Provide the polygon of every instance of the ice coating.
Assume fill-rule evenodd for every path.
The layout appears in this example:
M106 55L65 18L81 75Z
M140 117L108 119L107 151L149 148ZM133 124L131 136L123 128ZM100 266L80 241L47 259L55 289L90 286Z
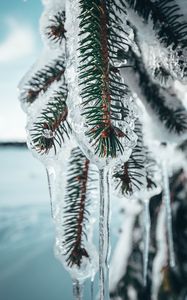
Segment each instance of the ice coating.
M153 263L153 274L152 278L153 278L152 290L153 300L157 300L158 298L159 288L162 281L162 271L164 266L165 266L167 259L167 245L165 233L165 209L161 209L159 213L156 231L156 239L158 247L158 250L155 259Z
M127 267L129 256L130 256L133 244L133 237L132 232L133 230L136 217L141 211L141 207L139 202L137 201L130 201L126 199L123 199L123 200L119 206L121 210L122 208L124 211L123 219L121 227L121 233L114 251L112 257L110 268L110 291L112 292L115 290L118 283L125 273ZM123 253L123 255L120 254Z
M144 245L143 258L143 279L144 285L145 287L147 283L148 265L149 250L150 234L150 229L151 223L149 209L149 199L146 199L142 202L144 202L144 222L143 220L144 226L144 234L143 241Z
M139 45L141 49L143 56L143 60L145 64L150 75L154 81L160 84L165 87L171 86L173 80L177 79L181 81L186 82L187 78L185 70L187 63L187 54L185 48L182 52L179 46L178 50L174 48L173 45L166 47L163 46L158 39L154 30L153 29L153 23L150 19L147 25L133 10L128 8L127 12L128 18L133 26L135 26L136 31L139 41ZM162 75L160 78L161 73L159 71L160 67L164 73L168 77L166 81L162 81ZM182 66L181 68L181 63L183 60ZM183 53L181 56L181 52Z
M160 168L160 172L158 173L157 174L157 178L162 178L162 182L159 183L158 188L162 188L163 195L163 199L165 218L166 225L167 231L167 237L169 252L169 256L170 266L173 267L175 266L175 257L174 253L173 236L172 224L171 203L170 193L169 180L169 176L176 167L181 165L181 161L179 161L183 158L177 156L175 152L175 148L171 145L163 145L158 148L158 144L156 149L159 149ZM172 156L172 161L171 159Z
M66 2L66 20L65 27L67 31L67 39L68 59L66 73L66 78L67 80L69 93L67 102L69 107L69 115L74 133L77 140L86 156L95 163L102 169L105 164L112 163L112 158L107 158L109 159L99 157L95 152L94 148L85 132L88 128L85 127L85 118L82 114L81 104L83 100L80 95L81 92L79 84L78 73L78 69L80 65L79 52L78 50L79 46L79 21L78 17L80 12L79 3L74 0ZM127 160L132 149L136 143L136 136L132 129L132 124L128 125L128 120L124 120L124 122L116 122L116 126L123 130L128 138L124 139L121 138L120 140L123 144L124 149L124 153L122 156L119 152L117 157ZM132 118L130 118L130 122L132 122ZM125 98L124 100L124 106L125 104Z
M61 145L58 143L54 142L55 146L52 146L51 142L54 138L54 133L51 133L51 131L47 129L44 129L43 136L47 144L47 140L49 144L49 149L45 151L42 147L44 146L38 147L38 145L34 141L32 136L32 132L35 131L34 126L33 128L34 124L36 124L31 121L29 121L27 127L27 131L28 135L27 140L27 144L29 148L35 157L38 159L46 166L52 162L57 161L59 156L65 151L66 151L69 146L70 148L73 143L69 140L68 136L64 136L63 140L61 140Z
M65 240L66 228L65 230L64 222L65 218L64 211L66 204L65 198L67 186L67 180L65 176L68 170L68 156L66 157L63 156L62 162L59 162L58 166L56 166L56 172L55 193L55 197L54 195L56 206L54 215L54 219L56 231L56 235L55 254L70 274L72 278L77 280L82 281L93 276L97 272L98 266L98 255L92 240L92 236L93 228L95 220L94 213L96 205L98 198L97 193L92 191L91 185L95 186L95 182L92 175L91 179L94 180L89 182L89 187L88 191L92 204L86 208L90 214L89 220L85 221L84 225L86 228L86 232L87 238L82 235L82 243L88 255L82 257L80 266L73 264L71 267L67 262L68 253L66 256L67 246ZM97 176L97 173L94 175ZM70 156L70 150L69 153Z
M153 29L151 27L151 20L147 26L138 15L128 8L128 19L130 20L131 26L135 25L135 41L138 42L139 51L136 44L132 45L133 52L141 59L146 71L148 74L153 84L158 84L160 88L159 95L170 108L181 111L183 110L183 122L185 125L185 118L186 112L182 104L183 95L181 98L177 96L173 87L174 81L176 78L181 81L181 76L183 76L183 70L181 70L180 56L177 51L174 51L171 46L167 48L163 47L158 40ZM128 68L128 72L124 73L124 77L131 91L137 94L144 104L149 115L151 113L151 125L150 130L154 131L154 138L164 141L175 142L186 138L186 130L178 134L174 131L166 129L160 121L155 112L155 110L152 110L151 105L147 103L145 95L139 87L139 78L138 72L134 72L131 68ZM183 60L187 60L187 55L184 54ZM183 67L185 68L187 62L184 62Z
M125 71L122 71L128 85L136 95L141 100L144 105L146 109L147 116L146 117L146 126L149 130L151 135L152 135L152 139L163 142L177 143L187 138L187 130L179 134L173 131L169 131L164 124L160 121L159 117L152 108L150 104L147 101L145 96L140 88L138 74L137 74L133 71L135 70L129 69L127 74ZM177 98L177 94L175 97L175 94L170 94L171 90L170 90L168 94L167 90L161 89L161 96L166 98L165 99L167 100L166 104L171 106L170 107L176 108L177 104L179 109L180 108L182 103L181 103L180 99ZM186 115L186 111L184 108L184 112Z
M90 299L93 300L94 300L94 285L95 275L93 275L91 279L90 286L90 297L91 295Z
M29 89L29 81L32 80L36 73L47 66L54 57L57 60L56 71L60 70L59 63L62 55L65 51L65 47L58 49L59 44L57 47L52 47L46 50L44 54L27 74L23 79L19 86L20 92L20 98L23 108L28 114L27 130L28 136L28 145L34 156L43 163L47 171L49 191L50 192L51 212L54 220L56 231L56 241L55 252L57 256L71 275L73 279L81 282L89 277L93 277L98 267L98 255L92 240L92 232L95 220L93 212L95 208L94 197L97 198L97 193L88 190L89 195L92 199L92 206L88 209L91 215L86 225L86 232L89 238L83 237L86 255L82 258L80 266L76 265L70 266L67 264L66 245L64 245L64 239L63 216L65 203L64 199L66 191L67 182L65 178L68 166L68 160L70 156L70 152L75 145L69 138L70 137L69 124L65 131L69 133L63 136L55 129L63 125L66 120L67 113L66 106L66 99L58 95L62 92L66 92L64 77L54 81L50 79L47 88L42 88L37 94L33 102L26 104L23 98L27 96L27 89ZM46 9L43 18L41 22L44 30L47 26L47 20L65 6L62 1L45 1ZM61 97L58 104L57 110L53 113L55 102L57 97ZM58 118L59 108L59 104L62 109L61 115ZM47 120L53 121L51 127L47 124ZM45 140L46 149L43 145L42 139ZM50 107L54 104L50 114ZM42 78L41 85L44 82ZM37 136L39 131L39 139ZM53 119L53 117L58 119Z
M161 171L159 166L160 158L155 157L153 152L148 147L144 139L144 132L141 121L137 120L135 123L135 132L138 137L137 144L133 150L131 155L128 161L121 164L117 164L113 169L113 177L112 186L115 192L121 198L140 199L144 199L150 198L155 195L161 193ZM129 183L129 185L126 184Z
M165 207L166 219L167 235L168 239L169 255L169 259L170 265L171 267L175 267L175 257L174 248L173 237L172 222L171 203L170 192L169 183L169 179L166 162L164 160L162 163L163 182L163 200Z
M99 172L100 188L100 204L99 227L99 231L100 229L99 238L99 286L100 300L109 300L109 262L110 236L110 228L109 224L110 220L110 195L109 178L109 174L107 170L103 171L104 170L100 170Z
M19 98L21 103L22 108L28 115L32 110L36 111L35 107L42 107L48 100L51 94L55 90L59 90L60 86L64 85L64 73L63 69L65 68L64 60L64 56L59 51L53 50L55 51L44 50L41 56L32 67L21 80L18 87L19 94ZM46 76L50 67L55 68L55 64L58 70L53 78L51 78L50 82L47 86L47 80L45 84L44 78L46 72ZM41 75L42 72L42 77Z
M52 194L53 196L53 192L52 189L53 191L54 179L54 169L51 167L46 167L47 178L49 193L50 200L51 216L53 220L53 198Z
M84 283L81 283L81 282L77 280L73 280L72 285L73 283L73 294L74 300L83 300L83 299Z
M66 41L65 40L65 31L66 33L64 26L63 27L65 20L65 2L64 4L62 0L61 2L57 3L53 2L53 4L46 7L40 19L40 31L42 39L45 45L53 50L55 50L64 49Z
M151 153L145 145L143 138L143 132L141 123L137 121L135 123L135 131L138 137L137 145L135 146L129 159L125 164L125 167L123 167L123 175L120 170L120 165L117 166L114 172L115 180L117 183L117 190L120 197L126 198L130 198L130 202L134 199L141 199L143 206L143 239L144 243L143 262L143 279L145 287L147 282L148 259L149 251L150 229L149 201L152 196L160 193L161 189L161 185L160 178L161 176L157 161L153 158ZM124 183L122 182L124 177ZM129 181L129 187L127 184Z

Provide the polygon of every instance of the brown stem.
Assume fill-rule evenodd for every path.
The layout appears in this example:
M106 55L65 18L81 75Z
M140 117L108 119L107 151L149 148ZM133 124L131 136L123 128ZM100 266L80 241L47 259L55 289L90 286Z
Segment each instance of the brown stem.
M67 119L68 111L67 105L64 110L55 121L52 125L52 130L53 132L59 127L61 123L65 121Z
M100 13L101 33L100 31L101 39L101 50L103 61L103 71L102 78L103 76L102 99L103 118L103 122L106 124L106 128L111 126L110 107L111 99L109 88L109 61L108 40L108 29L107 27L108 23L108 19L105 1L101 0Z
M85 205L87 186L88 175L89 165L90 163L88 159L85 159L84 167L83 170L82 175L77 178L80 182L81 187L80 192L80 204L79 213L77 219L77 234L75 244L73 249L71 253L72 258L73 256L72 266L74 262L75 263L79 266L80 266L80 264L82 256L89 257L87 251L83 248L81 248L81 242L83 229L83 225L85 209Z
M62 75L64 74L65 70L66 69L62 69L56 76L53 76L48 79L43 86L37 89L38 90L29 89L27 93L27 102L28 102L32 103L40 93L41 92L46 92L49 87L54 81L58 81L60 80Z
M67 107L65 107L64 111L60 114L58 118L51 124L53 125L49 125L49 124L45 122L43 127L45 128L43 129L48 129L52 131L53 132L55 132L58 128L62 122L63 122L67 119L68 111Z

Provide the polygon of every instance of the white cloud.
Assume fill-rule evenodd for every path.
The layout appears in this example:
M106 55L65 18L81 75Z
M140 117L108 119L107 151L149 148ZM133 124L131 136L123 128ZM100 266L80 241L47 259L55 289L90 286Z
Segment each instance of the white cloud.
M0 63L5 63L15 61L18 59L20 59L32 54L34 52L35 48L35 39L33 30L29 26L25 26L25 24L20 24L14 20L10 19L9 18L6 22L8 26L10 29L10 31L5 40L1 43L0 44Z

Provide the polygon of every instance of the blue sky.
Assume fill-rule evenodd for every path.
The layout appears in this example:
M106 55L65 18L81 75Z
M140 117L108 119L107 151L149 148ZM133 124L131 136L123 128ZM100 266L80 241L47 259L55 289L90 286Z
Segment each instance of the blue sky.
M17 88L19 81L32 65L39 55L42 49L42 44L39 32L39 19L42 12L42 4L40 0L0 0L0 140L13 140L25 138L25 128L26 118L20 107Z

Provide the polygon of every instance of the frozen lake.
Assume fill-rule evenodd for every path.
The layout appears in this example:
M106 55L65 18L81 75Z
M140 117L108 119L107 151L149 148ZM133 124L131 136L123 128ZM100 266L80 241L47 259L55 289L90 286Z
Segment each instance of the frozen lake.
M71 281L69 276L58 261L54 258L53 251L54 234L51 220L46 175L43 167L31 154L27 149L17 148L0 148L0 300L72 300ZM89 294L89 284L85 292L85 300L90 299Z

